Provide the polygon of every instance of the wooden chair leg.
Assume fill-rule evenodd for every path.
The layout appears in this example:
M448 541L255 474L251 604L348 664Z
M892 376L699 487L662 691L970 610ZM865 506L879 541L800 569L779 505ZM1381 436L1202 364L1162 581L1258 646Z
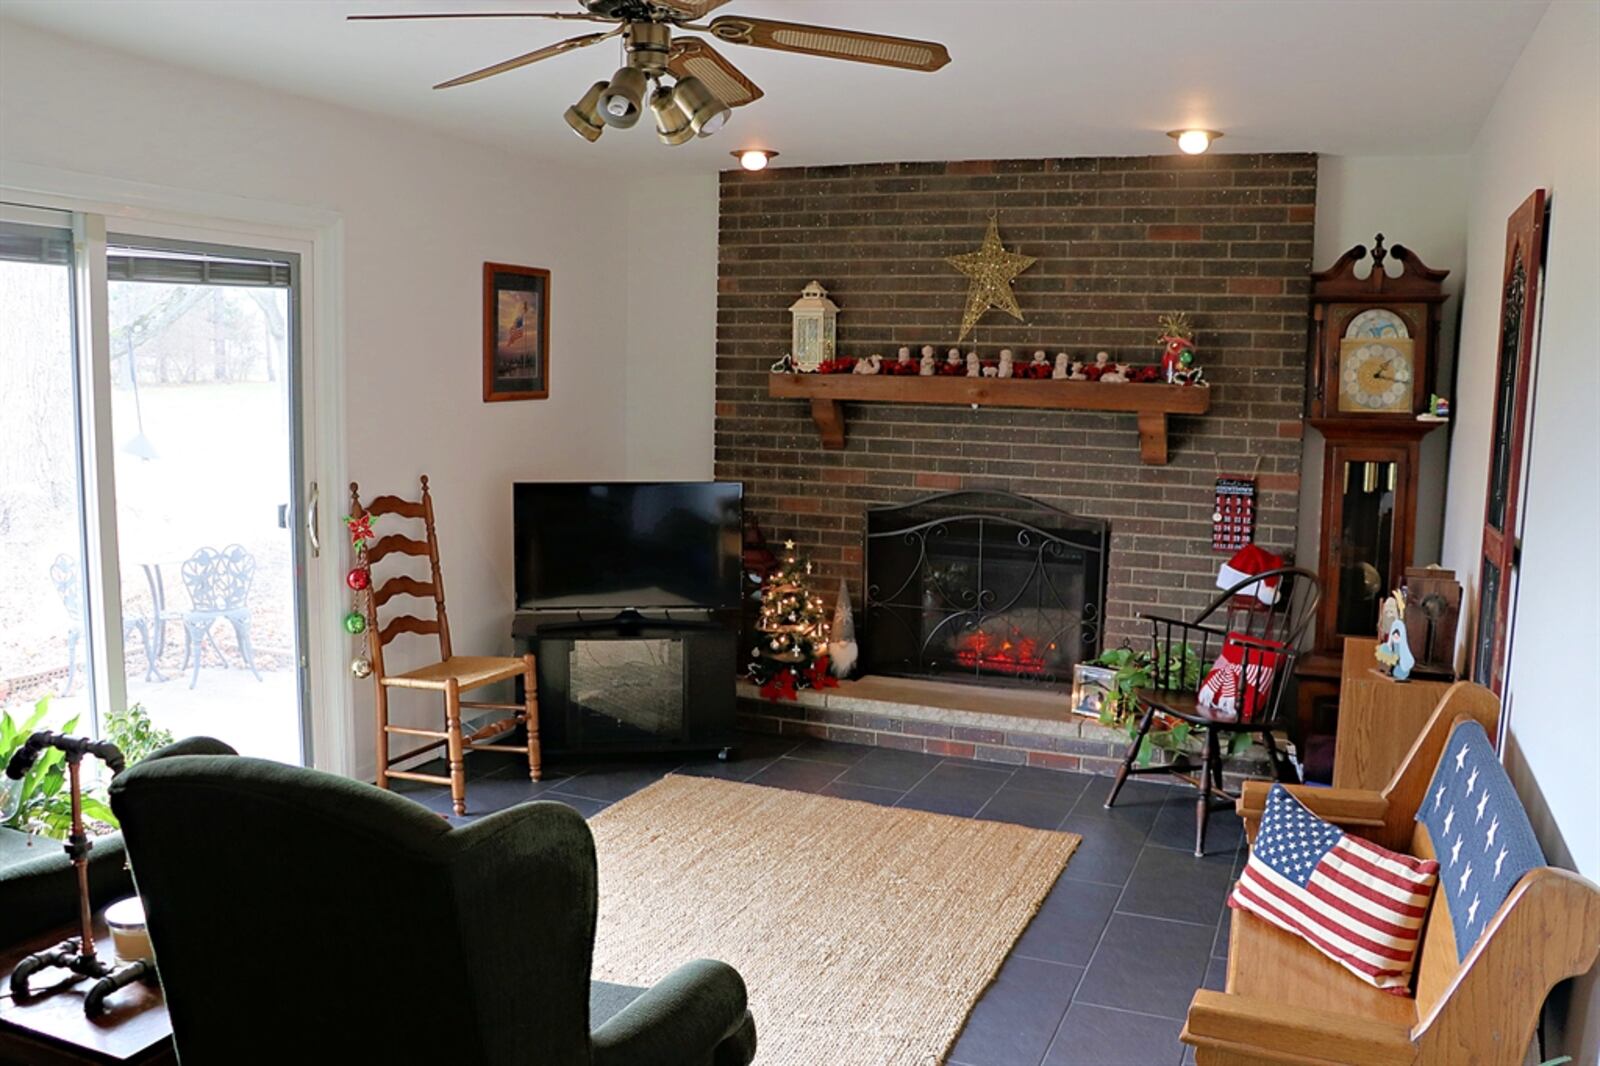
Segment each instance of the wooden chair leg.
M1141 721L1137 732L1120 767L1104 806L1107 810L1111 808L1127 779L1143 742L1153 723L1155 711L1148 708Z
M1196 831L1194 855L1203 858L1205 840L1211 806L1214 773L1220 768L1220 751L1215 730L1207 727L1202 749L1202 760L1199 777L1200 795L1196 802Z
M1286 781L1286 771L1288 764L1287 755L1281 755L1270 730L1263 730L1260 734L1263 745L1266 749L1273 769L1274 780L1283 783L1299 783Z
M387 688L380 681L375 684L376 737L375 735L377 760L376 767L376 783L379 788L388 790L389 786L388 770L389 764L389 747L387 734L388 716Z
M542 775L541 761L542 757L539 735L536 658L531 652L523 656L524 666L524 683L527 747L530 780L538 782Z
M458 817L466 814L465 797L464 752L462 730L459 681L450 677L445 684L447 746L450 786L453 811Z

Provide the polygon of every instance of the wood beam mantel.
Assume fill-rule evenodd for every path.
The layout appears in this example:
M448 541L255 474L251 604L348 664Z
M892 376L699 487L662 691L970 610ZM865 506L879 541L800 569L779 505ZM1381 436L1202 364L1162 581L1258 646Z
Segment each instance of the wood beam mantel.
M769 376L769 396L809 400L812 415L825 449L842 449L845 445L844 401L856 401L953 406L957 405L1136 413L1142 462L1154 466L1168 463L1168 414L1200 415L1209 410L1211 387L1142 383L1107 383L1079 381L873 375L776 373Z

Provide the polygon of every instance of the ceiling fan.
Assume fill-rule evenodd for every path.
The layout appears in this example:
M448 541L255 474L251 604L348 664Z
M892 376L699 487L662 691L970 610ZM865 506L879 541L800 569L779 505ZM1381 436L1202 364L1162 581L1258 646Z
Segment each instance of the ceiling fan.
M438 90L474 82L613 38L622 37L625 64L607 81L596 82L564 115L569 127L590 142L597 140L607 125L627 129L636 124L646 106L653 112L660 141L672 145L713 134L726 123L732 108L750 104L764 93L707 41L693 36L674 36L674 29L701 32L722 42L927 72L938 70L950 61L946 47L935 42L765 19L723 15L703 24L696 22L729 0L580 0L584 12L510 12L350 15L356 21L519 18L615 23L615 29L579 35L435 85Z

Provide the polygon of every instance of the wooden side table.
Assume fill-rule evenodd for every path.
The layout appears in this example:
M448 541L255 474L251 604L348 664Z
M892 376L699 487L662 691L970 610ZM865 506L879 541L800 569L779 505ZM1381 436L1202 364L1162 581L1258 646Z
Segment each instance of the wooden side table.
M1377 639L1350 637L1344 642L1332 787L1380 790L1385 787L1427 722L1450 682L1415 679L1400 683L1381 673L1374 655Z
M63 927L47 935L0 951L0 1064L23 1063L34 1066L175 1066L177 1059L171 1037L171 1027L161 990L154 980L139 981L112 994L101 1016L91 1019L84 1015L82 1000L94 981L55 968L35 974L30 983L35 991L22 1001L12 999L9 984L10 973L25 956L58 943L77 932L74 927ZM109 953L112 943L102 915L96 915L94 926L97 947Z

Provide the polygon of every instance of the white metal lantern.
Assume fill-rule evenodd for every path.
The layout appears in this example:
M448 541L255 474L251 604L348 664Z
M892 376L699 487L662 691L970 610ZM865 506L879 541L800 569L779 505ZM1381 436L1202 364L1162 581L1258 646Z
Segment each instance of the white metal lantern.
M815 371L823 361L834 359L836 348L836 324L838 308L828 296L827 291L818 281L811 281L803 290L800 298L790 308L793 319L791 356L796 370Z

